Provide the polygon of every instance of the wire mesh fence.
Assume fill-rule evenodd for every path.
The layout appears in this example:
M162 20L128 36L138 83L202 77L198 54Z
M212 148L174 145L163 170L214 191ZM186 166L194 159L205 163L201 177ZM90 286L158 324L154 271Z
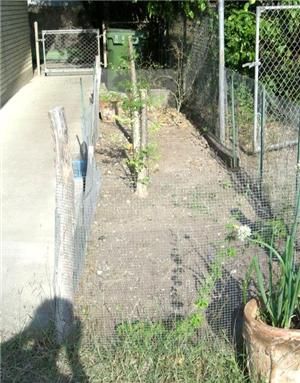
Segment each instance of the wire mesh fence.
M145 200L138 199L123 179L106 176L103 180L103 186L92 230L88 253L88 260L76 301L76 311L84 320L88 334L93 336L92 341L98 338L105 343L117 338L117 328L123 323L162 323L169 328L196 312L196 304L205 287L205 282L210 275L217 259L222 256L221 272L207 300L205 319L207 326L216 333L225 333L230 338L240 335L242 294L245 275L253 256L259 254L266 273L266 253L257 246L245 246L239 241L227 242L228 228L232 225L245 225L267 237L275 227L279 229L279 242L288 222L275 213L270 206L269 200L262 194L260 189L237 174L231 174L216 166L218 173L209 177L206 171L194 176L191 182L189 172L182 172L179 177L169 174L166 183L153 177L153 184L148 187L149 194ZM285 199L290 205L294 204L293 195L286 195Z
M95 57L100 54L100 37L98 29L79 29L72 29L70 30L43 30L42 35L44 66L45 74L71 72L85 72L83 71L93 72Z
M238 157L240 166L247 171L248 175L257 180L263 180L268 186L266 193L268 193L270 202L279 214L292 214L293 207L285 203L285 194L294 195L295 191L295 174L298 161L299 150L298 146L299 140L299 106L295 103L282 98L267 90L263 84L259 82L258 113L258 132L257 141L259 149L255 152L253 145L254 128L253 124L254 114L254 99L255 81L250 78L243 76L231 70L227 70L226 128L226 144L232 154L233 159Z
M230 163L234 168L238 165L247 171L248 176L255 182L263 177L268 185L267 192L277 207L277 211L288 211L291 215L292 207L287 207L284 198L284 193L294 194L295 190L294 186L295 174L298 158L299 105L292 98L292 87L288 99L286 90L290 88L290 82L285 83L279 80L280 84L285 91L273 91L271 77L280 78L279 73L283 64L279 57L277 61L273 58L270 65L267 64L268 57L265 53L266 59L259 67L263 74L260 82L256 83L254 79L240 74L230 69L226 69L225 100L226 126L225 133L225 140L221 149L230 159ZM185 101L184 109L196 124L200 126L202 131L214 136L215 140L219 143L218 99L219 95L218 84L218 46L217 29L218 25L216 15L205 18L200 24L195 26L193 42L191 46L189 63L197 61L198 65L187 66L186 78L188 83L189 75L193 79L191 96ZM298 17L298 9L279 9L267 11L268 7L264 7L264 12L270 12L278 22L286 12L293 12L294 20ZM298 24L290 24L290 54L297 51L298 40L294 40L298 32ZM271 36L264 35L266 45L274 40ZM268 52L276 55L276 49L269 45ZM288 25L281 25L278 33ZM293 62L293 69L299 64ZM297 87L297 82L293 82L293 87ZM286 180L290 187L285 187ZM264 23L262 18L262 27L266 27ZM256 120L257 126L252 125ZM254 145L253 136L257 145ZM277 176L282 173L282 177Z
M76 204L74 246L74 284L76 312L85 324L85 329L105 342L117 336L117 328L124 322L159 322L171 328L179 321L192 317L197 311L197 304L204 305L206 325L216 332L225 332L230 337L240 333L240 308L242 300L244 277L253 255L259 255L263 270L267 272L266 254L261 247L244 244L231 236L230 229L243 225L266 240L276 232L276 246L281 247L293 221L297 186L297 165L299 161L299 109L296 103L274 92L264 84L259 82L257 102L259 119L257 134L258 149L253 147L254 127L255 81L228 69L226 73L226 133L222 148L232 160L230 170L220 163L197 132L184 124L179 115L174 112L157 141L163 161L153 169L145 198L138 198L133 191L133 176L130 170L132 140L130 129L122 115L112 121L117 123L104 127L101 143L97 143L98 99L100 80L94 77L94 93L87 107L82 97L82 115L83 139L89 147L97 146L96 153L88 152L89 162L85 182L82 178ZM181 87L185 100L180 104L191 118L206 133L219 139L218 97L217 18L208 16L194 26L194 36L186 66L181 74L182 82L178 82L178 69L165 71L140 71L138 77L150 84L150 94L156 79L162 87L162 80L172 95ZM126 98L126 86L117 87L129 78L128 68L122 68L121 78L114 76L113 90L122 91L122 98L108 92L104 101L113 104L115 114ZM209 297L201 295L212 272L216 273ZM100 199L97 198L100 178L96 162L101 164L103 174ZM165 117L161 115L156 123L160 125ZM86 265L83 266L88 243ZM165 116L168 109L162 109Z
M218 69L218 22L215 14L212 16L207 16L199 23L195 25L193 33L193 40L187 60L187 64L184 71L184 80L186 87L192 90L185 101L184 105L191 118L200 124L206 130L218 138L219 132L218 103L219 94L218 89L219 74Z
M164 137L160 136L158 146L162 152L159 170L151 174L147 198L139 199L133 192L132 180L124 154L130 145L128 129L120 129L121 118L113 129L106 126L97 154L104 174L101 193L90 235L87 263L76 298L76 311L86 325L84 329L105 342L118 336L118 329L122 323L162 323L169 328L194 315L206 281L220 256L224 257L220 265L220 273L216 279L210 296L203 304L207 304L205 318L207 326L215 332L225 332L229 338L240 334L241 316L240 312L245 274L253 255L259 255L263 270L267 273L266 254L262 248L228 240L228 230L234 226L245 225L267 241L275 230L279 249L293 221L297 183L299 112L297 104L274 93L263 84L259 83L258 109L259 113L259 151L253 149L255 80L228 69L226 73L226 135L222 148L232 159L233 171L220 164L194 130L189 133L196 139L187 141L169 126L181 127L177 114L168 122ZM155 83L175 94L180 85L190 90L184 94L184 110L201 130L219 139L218 100L218 61L217 18L208 16L194 26L190 54L183 72L182 83L178 83L178 69L139 71L140 78L148 82L151 92ZM117 168L120 176L113 177ZM123 69L122 75L129 77Z
M80 155L79 164L83 166L83 172L80 172L75 179L76 193L75 207L77 215L75 217L75 232L74 236L75 246L74 263L75 261L73 278L74 280L74 289L76 290L84 265L88 237L92 220L94 215L100 186L100 173L96 164L94 155L95 147L98 138L99 130L99 93L101 77L101 70L98 56L94 65L93 86L93 90L91 96L86 105L85 100L81 96L81 122L83 142L80 145ZM81 95L83 94L83 86L81 81L80 85ZM78 160L75 160L75 164L78 164Z
M56 156L56 203L55 226L55 267L54 290L56 301L56 310L55 321L58 339L60 343L68 333L72 325L72 306L74 297L83 268L91 223L94 215L100 186L100 174L94 158L94 146L98 136L98 128L99 120L98 116L99 100L100 74L99 56L94 65L93 91L86 108L82 100L81 106L82 114L82 143L77 136L80 145L79 158L72 159L72 155L69 143L68 130L63 108L59 107L49 111L54 135ZM83 93L81 81L77 91Z

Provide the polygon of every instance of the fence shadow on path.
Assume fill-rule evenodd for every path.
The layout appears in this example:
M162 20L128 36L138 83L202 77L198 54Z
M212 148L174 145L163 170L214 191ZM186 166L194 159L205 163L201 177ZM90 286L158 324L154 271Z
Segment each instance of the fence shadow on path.
M5 383L17 382L20 383L51 383L88 383L89 380L85 373L79 357L79 353L81 334L81 324L76 317L74 321L74 326L68 337L60 345L56 340L56 335L53 321L48 319L53 316L55 305L54 299L46 300L36 309L34 316L28 326L21 332L1 344L1 373L0 382ZM50 323L46 328L38 329L46 317ZM68 304L70 309L73 313L73 307L71 303L63 300L66 307ZM68 373L63 373L59 370L58 365L62 367Z

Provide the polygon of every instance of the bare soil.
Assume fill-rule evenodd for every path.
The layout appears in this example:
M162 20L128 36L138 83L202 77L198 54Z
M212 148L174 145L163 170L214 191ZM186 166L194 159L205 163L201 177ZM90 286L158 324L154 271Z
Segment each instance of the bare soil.
M158 146L149 163L150 169L150 180L147 197L142 199L135 194L126 162L126 152L130 151L130 144L116 123L101 124L101 136L96 154L102 177L100 196L88 244L86 263L76 299L76 312L89 329L94 329L101 338L113 334L115 326L123 320L149 319L154 320L185 316L193 310L193 304L209 265L216 255L225 245L226 225L231 222L255 225L257 217L245 190L235 181L233 176L219 160L209 147L206 141L184 116L171 108L150 112L149 119L150 141ZM208 321L214 329L231 331L241 300L241 283L253 249L245 248L224 264L223 276L215 290L207 315Z

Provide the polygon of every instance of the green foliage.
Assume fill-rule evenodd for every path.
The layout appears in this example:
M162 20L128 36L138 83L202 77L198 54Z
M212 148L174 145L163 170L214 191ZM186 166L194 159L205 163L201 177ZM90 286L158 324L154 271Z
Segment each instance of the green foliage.
M287 98L297 102L300 102L300 95L291 84L299 83L300 64L297 58L297 41L300 31L300 14L298 10L285 10L280 12L271 13L268 11L262 13L260 20L260 58L264 63L263 72L261 70L260 79L275 95ZM253 0L245 3L239 2L230 2L225 8L225 53L226 65L231 68L247 74L253 76L254 72L253 69L246 69L242 68L243 64L255 61L255 46L256 28L255 9L256 5L260 5L259 1ZM283 5L293 5L300 4L300 0L286 0L281 2Z
M148 105L146 106L151 106L151 101L149 97L145 100L141 100L141 98L139 97L134 97L133 91L131 83L127 82L125 88L127 93L127 97L125 98L123 97L122 105L122 109L130 114L131 114L135 111L140 111L144 104ZM137 85L138 92L143 89L147 90L150 86L148 85L150 84L145 81L139 81L138 80Z
M277 248L278 242L284 240L288 235L288 231L286 226L283 220L278 218L273 218L275 219L266 220L263 224L260 230L255 233L255 238L256 240L260 240L266 243L273 244L273 246Z
M157 148L155 144L150 144L143 150L141 150L136 153L135 153L130 157L127 160L127 165L134 177L138 177L137 176L146 165L146 160L155 160L157 157ZM148 183L149 179L144 181Z
M297 57L298 53L298 38L300 31L300 14L299 10L285 10L285 11L273 17L262 17L261 22L261 43L262 57L265 63L262 80L267 86L269 90L273 91L276 95L294 100L299 103L300 99L299 92L295 91L294 86L288 85L298 83L300 78L299 76L300 64ZM286 2L290 4L291 2Z
M99 95L100 101L113 103L116 102L120 102L124 101L124 96L121 94L117 92L112 91L109 91L105 92L100 92L100 97Z
M169 22L175 21L177 15L184 15L189 19L194 19L204 12L208 11L208 0L201 0L179 1L168 0L166 1L149 1L147 6L149 17L161 17L165 19Z
M236 93L236 103L238 106L238 111L240 115L240 120L247 124L248 123L252 123L253 121L253 94L251 90L247 84L243 82L241 83L240 83Z
M225 24L225 51L226 65L234 69L242 70L242 65L248 62L254 61L255 57L255 13L252 11L251 2L247 2L241 9L238 4L228 8L226 11Z

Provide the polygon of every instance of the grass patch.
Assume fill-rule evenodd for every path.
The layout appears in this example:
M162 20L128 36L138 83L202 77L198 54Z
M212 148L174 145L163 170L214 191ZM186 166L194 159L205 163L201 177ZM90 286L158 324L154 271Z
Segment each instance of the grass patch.
M175 329L168 328L162 323L135 322L137 323L125 323L117 327L114 339L110 342L103 343L96 341L95 337L85 338L84 342L80 343L80 331L75 332L76 337L71 337L69 341L59 347L55 342L52 333L44 333L38 337L34 337L27 334L20 335L2 344L2 377L1 382L29 382L34 383L53 382L134 383L177 383L181 382L192 383L198 382L205 383L245 383L249 381L237 361L234 349L226 339L206 335L186 337Z
M226 383L245 383L249 381L237 361L233 347L224 339L218 339L211 336L204 335L200 338L191 337L191 338L182 337L173 330L168 329L162 324L153 324L142 322L131 324L124 324L117 328L117 336L115 341L106 347L99 345L95 348L93 343L94 351L97 355L95 364L90 358L91 347L83 348L82 353L82 361L92 382L99 383L117 382L128 383L177 383L181 382L192 383L198 382L205 383L215 383L219 382Z

